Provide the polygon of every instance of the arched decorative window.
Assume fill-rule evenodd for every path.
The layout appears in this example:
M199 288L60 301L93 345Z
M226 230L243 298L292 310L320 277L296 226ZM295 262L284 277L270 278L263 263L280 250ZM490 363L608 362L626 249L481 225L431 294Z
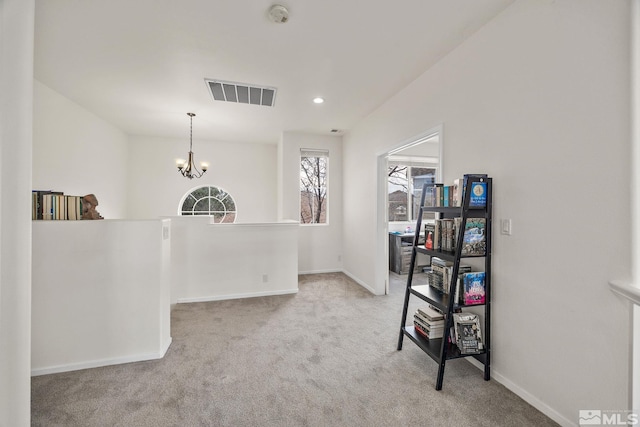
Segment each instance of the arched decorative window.
M184 216L191 215L206 215L214 217L214 223L231 223L235 222L236 214L236 206L234 201L230 194L220 188L212 186L204 186L192 190L184 196L180 204L179 214Z

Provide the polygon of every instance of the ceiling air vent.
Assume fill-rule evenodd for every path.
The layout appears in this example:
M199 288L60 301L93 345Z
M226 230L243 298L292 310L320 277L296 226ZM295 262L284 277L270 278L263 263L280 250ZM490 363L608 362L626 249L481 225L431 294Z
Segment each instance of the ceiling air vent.
M273 107L275 99L276 88L270 87L266 87L248 84L216 80L206 80L205 81L214 100L266 106Z

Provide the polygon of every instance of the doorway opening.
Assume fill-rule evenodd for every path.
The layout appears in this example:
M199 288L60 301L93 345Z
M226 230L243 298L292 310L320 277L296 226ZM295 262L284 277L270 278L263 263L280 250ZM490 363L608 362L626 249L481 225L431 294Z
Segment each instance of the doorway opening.
M376 283L384 282L385 294L389 294L390 280L390 271L395 270L394 274L407 274L397 265L403 263L397 259L398 251L390 251L390 240L393 244L399 237L410 233L414 233L418 210L419 196L424 182L442 182L443 148L443 126L440 125L410 139L398 144L393 148L378 155L377 176L377 243Z

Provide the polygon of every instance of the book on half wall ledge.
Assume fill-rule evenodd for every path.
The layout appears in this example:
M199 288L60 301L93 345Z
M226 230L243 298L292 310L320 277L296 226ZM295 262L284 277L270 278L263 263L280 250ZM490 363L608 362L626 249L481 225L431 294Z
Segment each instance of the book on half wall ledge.
M95 209L98 204L95 195L91 194L83 196L65 195L64 192L49 190L32 190L32 220L70 220L103 219Z

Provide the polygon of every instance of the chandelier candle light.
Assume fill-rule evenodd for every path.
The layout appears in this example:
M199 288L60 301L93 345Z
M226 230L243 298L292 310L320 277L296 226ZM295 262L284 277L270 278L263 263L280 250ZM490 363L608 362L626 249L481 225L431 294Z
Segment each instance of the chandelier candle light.
M202 171L198 170L193 160L192 141L192 121L195 114L193 113L187 113L188 116L190 116L190 148L187 161L180 159L176 160L176 164L180 173L185 177L191 179L195 178L199 178L207 171L208 167L208 163L201 163L201 167Z

